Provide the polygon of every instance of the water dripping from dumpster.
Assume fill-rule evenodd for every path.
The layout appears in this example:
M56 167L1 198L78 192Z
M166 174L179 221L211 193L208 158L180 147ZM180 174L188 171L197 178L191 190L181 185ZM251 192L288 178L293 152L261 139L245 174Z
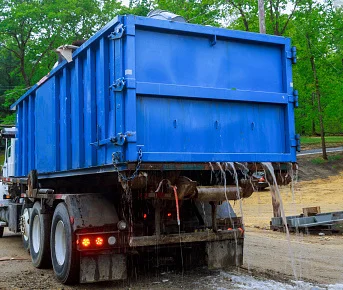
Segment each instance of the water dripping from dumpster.
M298 210L295 193L295 184L297 181L297 175L296 177L297 171L297 167L295 171L293 167L293 163L289 163L288 166L287 170L287 174L290 178L291 182L290 183L290 189L292 200L291 205L292 203L292 211L291 215L298 215ZM299 233L297 225L295 225L296 229L296 234L298 234Z
M182 274L182 279L184 276L184 260L182 246L181 228L180 220L179 207L178 197L177 188L176 186L172 186L173 188L175 200L177 213L177 217L178 231L179 235L180 251L181 264Z
M230 170L229 170L234 179L236 187L236 197L239 203L240 210L241 222L242 226L245 231L244 222L243 203L243 199L241 195L239 187L239 183L237 171L234 163L232 162L227 162L226 165L227 168L231 167L232 171L232 174ZM246 172L250 171L247 169L247 167L242 164L237 164L244 167L243 168ZM249 260L247 261L248 271L250 271L250 262ZM247 174L244 174L245 178L247 178ZM247 249L244 250L247 252Z
M273 182L271 185L270 182L267 177L266 179L270 186L272 197L275 197L279 204L279 211L281 215L282 220L285 227L288 244L289 255L290 255L292 269L295 280L298 280L295 266L294 255L291 244L290 235L284 209L282 199L275 175L273 165L269 162L261 162L267 174L267 172L271 175Z
M207 225L209 224L207 219L207 215L205 209L205 204L202 200L200 203L203 211L204 219L204 221L207 229Z
M240 194L238 178L237 172L235 166L233 162L227 162L227 166L228 165L232 168L233 172L233 176L235 181L236 187L236 193L237 199L239 202L240 208L240 212L242 220L243 225L244 224L243 215L243 208L242 199Z
M220 162L217 162L217 164L221 172L224 184L224 191L227 204L228 208L229 218L231 225L232 228L235 232L234 231L235 249L237 253L238 251L238 239L236 226L232 218L230 204L227 195L227 183L226 172L223 168ZM242 221L242 225L243 223L243 218L241 215ZM227 163L225 163L225 166L227 167ZM239 188L238 189L239 191Z
M209 162L209 165L211 169L210 185L211 184L213 184L213 180L215 177L215 179L214 183L217 184L221 182L219 181L221 181L219 177L222 176L222 172L221 172L218 177L218 175L211 162ZM218 162L215 163L218 165L218 163L221 164Z
M229 200L227 196L227 186L226 173L222 166L220 162L215 163L217 164L221 172L224 186L224 193L228 208L229 217L232 228L234 226L233 219L232 220L230 205ZM235 238L236 240L236 236L235 234Z
M291 178L291 183L290 187L292 196L292 201L294 205L295 203L295 198L294 183L295 182L294 179L294 172L292 163L289 164L290 168L291 169L289 169L287 174L289 174Z
M211 170L210 184L212 184L213 178L213 174L215 174L215 172L213 166L211 162L209 162L209 165L211 169Z
M240 212L242 223L244 229L245 231L244 222L243 203L243 199L240 195L239 186L238 176L236 168L234 163L232 162L227 162L226 165L226 167L231 167L233 171L233 174L232 174L234 178L236 186L236 192L238 203L239 201ZM251 179L248 175L249 170L246 165L245 165L241 163L236 163L238 166L242 168L242 171L245 179L248 180L251 184L253 186ZM247 259L247 268L250 273L250 267L251 263L249 258L245 258ZM249 251L248 248L246 248L244 250L246 254ZM249 255L246 255L246 257L249 257Z
M295 169L294 168L293 163L289 163L288 165L288 169L287 173L290 177L291 178L290 189L292 197L292 211L294 212L291 214L295 216L299 214L298 210L302 208L303 207L298 208L296 200L295 191L295 183L297 183L298 179L298 170L297 163ZM295 236L297 241L301 244L303 244L304 240L304 238L303 234L299 229L297 222L295 225ZM301 279L302 277L302 263L304 256L304 251L300 251L299 254L298 258L299 264L299 269L298 278ZM300 197L301 195L301 190L300 192Z
M132 200L132 193L131 188L127 181L123 181L122 183L123 191L122 198L121 200L123 201L122 210L122 216L128 221L129 227L129 239L132 237L133 233L133 220L132 205L133 207Z

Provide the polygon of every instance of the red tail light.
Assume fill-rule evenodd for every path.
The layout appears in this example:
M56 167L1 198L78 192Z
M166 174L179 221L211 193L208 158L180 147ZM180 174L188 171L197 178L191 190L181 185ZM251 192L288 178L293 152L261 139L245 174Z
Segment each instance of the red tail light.
M147 214L144 214L143 217L145 220L147 218Z
M83 233L77 234L76 245L78 251L91 251L96 250L100 251L108 249L121 247L125 242L126 244L125 234L121 232L117 231L118 232L105 232Z
M98 246L102 246L104 243L104 241L102 237L97 237L95 240L95 244Z
M172 216L172 213L168 213L167 216L170 217Z
M90 239L88 238L82 238L82 239L81 243L83 247L89 247L91 243Z

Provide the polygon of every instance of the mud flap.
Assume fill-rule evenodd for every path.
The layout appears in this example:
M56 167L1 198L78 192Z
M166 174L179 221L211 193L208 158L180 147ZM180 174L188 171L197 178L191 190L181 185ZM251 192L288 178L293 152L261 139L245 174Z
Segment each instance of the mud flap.
M120 254L100 254L98 255L80 256L80 283L88 283L92 282L105 281L122 280L127 278L127 266L126 255Z
M221 241L207 242L206 248L207 260L207 264L209 269L221 269L230 267L235 266L241 266L243 263L243 243L244 239L237 239L237 241L233 239L234 240L225 240Z

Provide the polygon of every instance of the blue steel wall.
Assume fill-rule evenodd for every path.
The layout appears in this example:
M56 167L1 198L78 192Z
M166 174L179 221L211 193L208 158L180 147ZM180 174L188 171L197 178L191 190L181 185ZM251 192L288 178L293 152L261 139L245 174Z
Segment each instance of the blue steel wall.
M37 169L39 173L62 171L84 168L110 163L112 151L108 151L106 146L97 147L91 144L115 135L115 94L108 88L115 78L115 51L114 42L109 40L107 36L116 21L114 21L102 30L100 34L105 34L88 46L81 48L73 62L64 64L50 73L49 79L39 86L35 86L22 100L16 104L17 112L18 142L16 175L21 176L27 175L30 170Z
M233 31L222 29L129 16L116 18L84 44L74 55L71 63L64 63L50 73L49 79L41 85L31 89L14 105L17 109L18 143L16 176L25 176L32 168L41 173L75 170L111 164L112 151L120 152L123 161L136 161L138 146L143 148L143 161L152 162L264 161L284 162L295 161L295 143L293 94L289 39L278 37ZM124 24L125 32L122 38L112 41L108 37L120 20ZM115 146L107 141L119 133L129 133L125 146ZM115 80L124 77L126 81L126 87L123 91L115 92L109 88Z

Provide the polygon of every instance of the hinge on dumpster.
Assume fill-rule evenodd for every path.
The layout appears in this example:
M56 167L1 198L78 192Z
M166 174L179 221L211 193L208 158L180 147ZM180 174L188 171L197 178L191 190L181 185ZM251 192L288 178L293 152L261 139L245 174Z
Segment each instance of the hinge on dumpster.
M292 147L296 147L296 151L299 152L301 151L300 136L301 135L297 134L295 135L295 139L291 140L292 142Z
M120 78L116 80L115 83L110 86L110 90L111 89L118 92L123 90L124 89L126 85L126 81L125 78Z
M212 39L210 41L210 45L213 46L217 43L217 36L215 35L213 35Z
M299 91L295 90L293 91L293 95L290 95L289 98L289 102L292 102L293 103L295 108L298 108L299 105L298 100L298 92Z
M132 131L126 131L128 132L118 134L114 137L112 137L105 139L100 140L100 134L98 137L96 142L89 143L91 144L89 145L94 146L98 148L100 147L108 144L111 143L118 146L122 146L126 143L124 142L130 142L130 137L132 137L137 133Z
M296 64L297 60L297 51L295 46L294 45L291 49L290 53L287 53L287 58L291 59L292 63L292 64Z
M108 37L109 39L113 40L118 39L122 37L125 30L125 29L122 23L119 24L115 27L113 33L112 31Z
M111 143L113 143L113 144L121 146L124 145L124 144L126 140L126 136L127 138L126 134L119 133L116 137L110 139Z

